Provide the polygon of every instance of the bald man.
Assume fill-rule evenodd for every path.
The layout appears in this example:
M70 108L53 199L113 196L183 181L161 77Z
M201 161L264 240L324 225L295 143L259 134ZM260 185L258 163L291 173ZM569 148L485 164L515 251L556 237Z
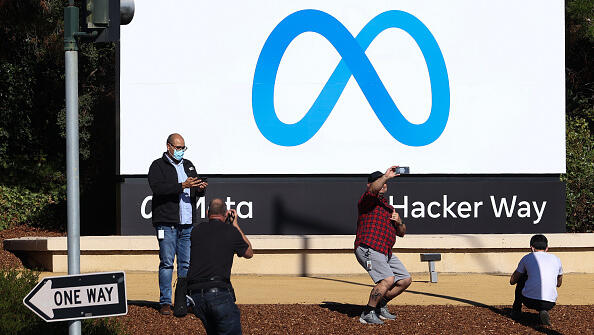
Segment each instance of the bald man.
M159 254L160 261L159 265L160 313L164 315L171 315L172 291L171 285L174 260L177 255L177 272L178 278L187 276L190 258L190 239L193 223L197 223L199 218L196 212L196 200L204 195L207 185L206 179L199 177L193 163L183 157L187 149L184 139L180 134L175 133L168 136L166 143L166 152L151 164L148 175L149 184L153 193L152 204L152 222L155 229L160 249Z
M253 257L253 250L250 242L239 226L236 210L227 210L225 203L220 199L214 199L209 203L208 214L209 221L196 225L191 235L191 261L188 276L188 293L194 304L193 311L196 316L201 319L208 334L241 334L240 312L235 303L235 297L230 280L231 271L234 255L248 259Z

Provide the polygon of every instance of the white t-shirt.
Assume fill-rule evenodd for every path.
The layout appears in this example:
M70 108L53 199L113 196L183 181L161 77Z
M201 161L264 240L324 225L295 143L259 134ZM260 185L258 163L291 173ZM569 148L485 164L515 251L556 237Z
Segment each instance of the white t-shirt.
M516 270L521 274L528 273L528 278L522 291L522 295L528 298L553 302L556 302L557 296L557 292L556 288L557 282L557 275L563 275L561 261L557 256L543 251L537 251L526 255L521 259Z

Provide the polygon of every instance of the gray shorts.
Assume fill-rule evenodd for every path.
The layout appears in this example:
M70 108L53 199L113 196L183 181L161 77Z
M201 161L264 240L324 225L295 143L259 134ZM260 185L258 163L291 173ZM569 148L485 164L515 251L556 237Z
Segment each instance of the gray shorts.
M355 253L357 260L368 273L374 282L377 283L386 278L394 276L395 278L395 282L410 277L410 275L398 257L392 254L390 258L384 254L376 251L369 247L360 245L356 248Z

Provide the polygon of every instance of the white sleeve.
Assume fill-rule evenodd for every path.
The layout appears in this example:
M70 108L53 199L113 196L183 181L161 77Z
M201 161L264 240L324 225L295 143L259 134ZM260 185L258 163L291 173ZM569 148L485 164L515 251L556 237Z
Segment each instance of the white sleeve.
M563 274L562 264L559 258L557 256L558 264L558 275L563 275Z

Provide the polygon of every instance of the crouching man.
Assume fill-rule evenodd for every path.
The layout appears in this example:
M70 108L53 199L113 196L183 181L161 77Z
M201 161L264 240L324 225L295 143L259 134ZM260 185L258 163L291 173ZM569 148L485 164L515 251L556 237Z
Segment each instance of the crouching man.
M356 258L361 265L368 273L376 285L372 290L369 297L368 303L364 308L359 321L368 324L383 324L383 320L393 320L397 317L388 312L387 303L408 288L412 280L410 275L401 261L392 252L396 236L403 237L406 231L406 227L397 213L384 197L387 190L387 181L397 176L396 166L392 166L383 174L377 171L369 175L366 190L358 202L358 216L356 237L354 245Z
M521 310L522 304L531 309L538 311L540 322L544 325L550 325L550 320L548 312L554 307L557 297L557 287L560 287L562 283L562 267L560 259L555 255L548 253L548 241L544 235L533 235L530 241L531 253L524 256L520 261L517 268L512 275L510 279L510 285L516 285L515 294L515 298L512 309L511 317L515 320L521 319Z
M191 238L190 264L188 274L188 292L195 315L200 318L208 334L241 334L240 312L235 302L235 295L230 281L230 277L234 254L248 259L253 257L253 250L250 242L239 227L235 210L228 211L224 202L220 199L214 199L209 203L208 214L208 221L195 226L192 231Z

